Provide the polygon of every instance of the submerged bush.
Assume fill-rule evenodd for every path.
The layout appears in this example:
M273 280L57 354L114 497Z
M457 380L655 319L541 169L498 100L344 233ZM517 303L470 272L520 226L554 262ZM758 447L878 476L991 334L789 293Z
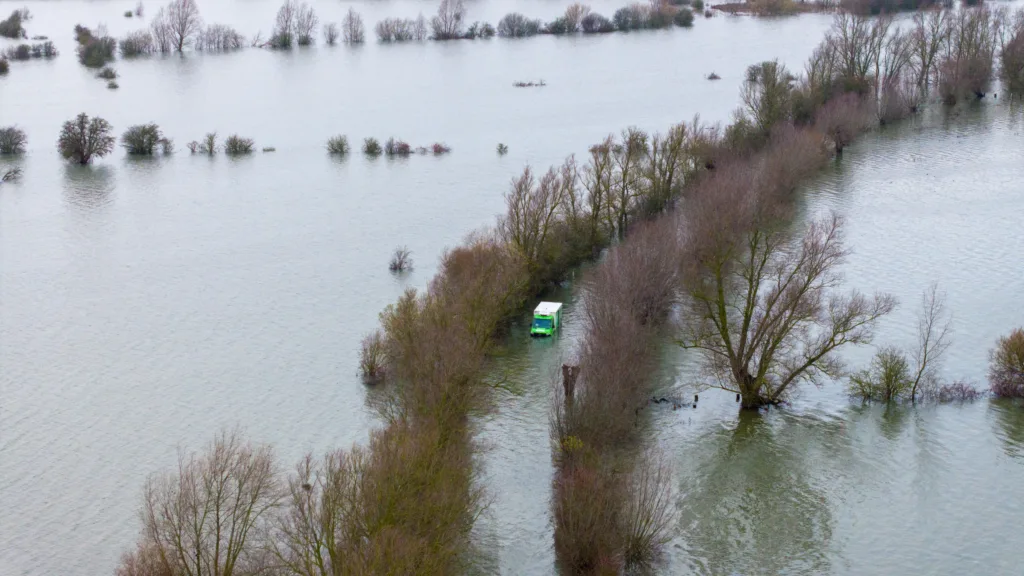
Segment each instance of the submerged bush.
M403 246L395 249L389 264L389 270L393 272L404 272L412 269L413 262L411 256L411 251L407 248Z
M693 11L686 7L679 9L673 18L673 22L678 26L685 27L692 27L694 20Z
M23 153L27 142L27 137L25 132L15 126L0 128L0 155L15 155Z
M500 155L504 155L508 153L508 147L507 145L503 143L499 143L496 150L499 156Z
M330 155L347 155L350 149L349 143L347 137L343 135L338 135L329 139L327 143L327 149Z
M199 34L195 44L196 50L211 52L218 52L238 50L244 48L246 41L244 36L234 29L225 25L216 24L208 27Z
M104 119L97 117L90 119L86 114L81 113L73 120L64 123L58 142L58 150L63 158L84 165L89 163L93 157L103 157L111 152L115 144L115 138L110 134L112 129L109 123Z
M363 148L363 153L368 156L374 157L378 156L382 154L382 148L378 140L374 138L365 138Z
M80 45L78 49L78 59L81 64L87 67L94 68L101 68L110 62L114 60L117 43L114 39L108 36L97 38L90 35L85 43Z
M650 16L652 11L650 7L646 5L637 3L618 9L613 16L613 21L616 27L620 31L627 31L644 29L650 27Z
M115 81L112 80L107 83L107 88L113 90L115 90L119 88L119 84Z
M540 32L542 25L540 20L533 20L529 19L520 13L509 13L500 20L497 27L497 35L501 37L512 38L519 38L537 35Z
M212 156L216 153L218 148L217 143L217 132L213 132L205 135L204 139L201 141L195 141L189 142L186 146L192 154L200 153Z
M251 139L241 137L236 134L228 137L225 141L224 146L225 154L232 155L243 155L252 153L254 149L254 141Z
M9 62L5 56L0 56L0 76L8 74L10 69Z
M581 22L581 29L584 34L601 34L614 32L616 29L614 24L606 17L600 14L592 12L586 15Z
M441 155L449 153L452 149L446 145L442 143L435 143L431 146L431 150L434 155Z
M155 49L153 38L151 33L146 30L139 30L128 34L125 38L121 39L118 43L119 50L122 56L126 58L152 54Z
M118 75L115 69L109 66L103 68L97 75L97 77L103 79L107 80L111 80L116 79Z
M1024 329L1019 328L1014 330L1007 336L999 338L995 349L990 352L989 372L988 376L992 392L998 396L1007 397L1024 398Z
M368 383L376 383L382 381L385 377L387 364L386 357L386 347L384 339L379 330L364 338L361 343L360 356L360 374L364 381Z
M379 41L385 43L414 41L424 41L427 37L427 32L426 21L421 15L417 20L409 19L387 18L379 22L375 27L375 31Z
M409 156L412 152L412 147L406 142L392 138L389 138L384 145L384 153L388 156Z
M28 10L14 10L7 19L0 21L0 36L12 39L19 39L27 36L26 32L21 24L30 18Z
M137 155L152 156L158 148L165 154L171 154L173 147L171 141L163 136L157 124L147 124L130 127L121 137L122 147L124 147L129 155Z

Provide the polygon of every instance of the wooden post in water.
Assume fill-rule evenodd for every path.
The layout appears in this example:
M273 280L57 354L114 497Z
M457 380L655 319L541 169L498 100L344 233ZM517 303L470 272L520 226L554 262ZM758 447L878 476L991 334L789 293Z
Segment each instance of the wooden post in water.
M575 383L579 373L579 366L574 366L563 364L561 370L562 368L563 387L566 401L571 402L574 395Z

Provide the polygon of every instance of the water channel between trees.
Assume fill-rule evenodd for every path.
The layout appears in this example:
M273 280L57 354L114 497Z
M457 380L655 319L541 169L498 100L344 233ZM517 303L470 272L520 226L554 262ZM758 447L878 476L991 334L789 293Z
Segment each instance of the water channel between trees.
M54 61L18 63L0 83L0 126L16 124L29 134L27 156L0 164L23 167L22 181L0 187L0 565L6 575L108 574L137 534L137 509L145 476L173 466L177 447L201 447L219 429L239 424L255 440L273 443L286 465L304 453L363 442L377 421L356 371L357 342L377 324L377 313L408 287L422 287L433 274L441 251L501 213L506 184L526 163L543 168L631 124L654 132L699 113L708 121L728 121L746 65L774 56L798 70L831 21L824 14L769 20L727 17L698 20L693 28L586 38L552 38L307 49L282 54L259 50L117 62L121 88L113 93L74 60L72 27L106 22L115 37L142 25L120 17L119 2L30 2L32 33L51 35L63 54ZM696 408L653 410L648 434L674 463L680 524L666 551L667 573L860 573L1013 574L1024 491L1024 409L988 399L962 406L860 407L833 385L804 391L791 408L761 417L739 416L730 396L707 392ZM904 305L883 324L879 342L911 341L918 295L934 280L947 292L957 331L944 373L982 382L987 351L999 335L1022 323L1022 165L1024 110L991 100L975 108L939 113L863 138L805 192L806 213L835 209L847 218L850 285L897 294ZM555 340L533 341L514 329L509 354L495 363L517 390L480 424L481 468L492 503L476 532L488 572L548 575L553 569L549 499L552 467L548 428L551 381L579 334L573 285L558 296L567 302L565 329ZM176 156L150 161L127 160L121 151L87 168L64 166L53 147L61 123L82 111L109 119L118 133L132 124L155 121L179 144ZM337 132L351 139L401 137L416 145L442 140L454 149L447 157L328 159L323 142ZM238 132L279 151L236 159L190 157L182 145L211 130ZM207 21L228 23L246 34L269 29L278 1L200 3ZM388 16L414 17L434 5L397 2L316 5L322 21L338 21L352 4L369 24ZM546 2L483 2L471 5L469 19L495 22L509 10L549 20L565 6ZM662 387L665 395L692 397L687 355L666 343ZM415 270L397 278L386 271L389 252L402 243L413 250ZM540 79L544 88L515 89L513 81ZM602 1L593 7L609 16L619 5ZM863 364L871 350L857 350L849 358ZM494 154L498 141L510 145L507 157Z

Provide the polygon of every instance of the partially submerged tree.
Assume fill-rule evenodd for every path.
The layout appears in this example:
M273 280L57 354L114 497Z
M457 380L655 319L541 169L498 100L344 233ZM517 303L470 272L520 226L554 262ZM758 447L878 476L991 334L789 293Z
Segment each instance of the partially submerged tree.
M0 21L0 37L12 39L19 39L28 36L21 24L30 19L30 15L27 9L19 9L13 11L7 19Z
M170 140L164 137L157 124L150 124L132 126L121 136L121 143L129 155L152 156L158 149L169 155L172 149L172 145Z
M166 33L169 37L170 42L175 51L182 52L201 32L203 25L198 6L195 0L173 0L167 7L166 18L161 22L166 28Z
M0 128L0 155L17 155L23 153L27 142L27 137L25 132L16 126L10 126L8 127Z
M295 40L296 23L300 7L296 0L286 0L277 13L274 28L269 42L271 47L276 48L290 48Z
M462 0L441 0L437 13L431 20L431 26L434 40L445 40L458 39L463 37L463 23L466 11Z
M344 42L348 44L359 44L365 42L365 32L363 22L361 16L353 9L350 7L342 22L342 37Z
M296 43L300 46L305 46L312 45L315 41L316 29L319 23L319 18L317 17L313 8L304 2L298 8L295 19L295 29Z
M224 148L225 154L233 156L238 155L244 155L252 153L255 148L253 139L241 137L236 134L228 137L224 143Z
M323 31L325 43L330 46L334 46L336 44L341 32L337 24L332 22L324 25Z
M754 193L760 174L743 169L721 173L710 179L689 208L684 227L687 245L683 287L690 299L680 345L700 351L703 363L701 384L740 394L743 409L781 403L794 386L805 380L817 384L825 378L840 378L843 366L834 352L845 345L869 343L877 320L895 307L895 299L882 293L870 298L856 292L838 294L841 278L838 269L847 253L842 243L842 221L836 214L811 222L801 239L793 242L781 222L777 201Z
M111 134L112 128L107 121L98 117L90 118L82 112L73 120L64 123L57 145L58 150L63 158L84 165L88 164L94 157L103 157L111 152L115 144L115 139Z
M1024 329L1017 328L1007 336L999 338L996 347L990 354L989 372L988 376L992 392L998 396L1024 398Z

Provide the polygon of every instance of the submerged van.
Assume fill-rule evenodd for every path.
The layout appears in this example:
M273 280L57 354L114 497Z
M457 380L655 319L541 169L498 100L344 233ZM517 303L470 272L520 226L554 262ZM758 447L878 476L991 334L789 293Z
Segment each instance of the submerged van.
M531 336L551 336L560 327L561 321L561 317L562 303L550 302L542 302L535 308L533 322L531 326Z

